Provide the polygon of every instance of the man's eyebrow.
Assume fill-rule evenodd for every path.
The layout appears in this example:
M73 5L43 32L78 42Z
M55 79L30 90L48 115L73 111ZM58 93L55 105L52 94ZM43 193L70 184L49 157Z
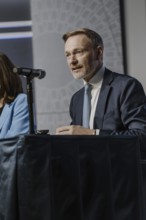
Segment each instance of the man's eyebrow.
M78 48L74 48L72 51L82 50L83 51L87 50L87 48L83 48L79 47ZM66 50L65 52L71 52L67 50Z

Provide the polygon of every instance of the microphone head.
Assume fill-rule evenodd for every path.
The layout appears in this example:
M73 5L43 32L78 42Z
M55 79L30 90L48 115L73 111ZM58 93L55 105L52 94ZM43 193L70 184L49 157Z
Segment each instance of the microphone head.
M44 70L38 69L34 69L22 67L14 67L13 69L13 73L17 73L17 74L32 78L37 77L39 79L41 79L45 77L46 76L46 72Z
M40 75L39 73L38 79L41 79L45 77L46 76L46 72L44 70L40 70Z

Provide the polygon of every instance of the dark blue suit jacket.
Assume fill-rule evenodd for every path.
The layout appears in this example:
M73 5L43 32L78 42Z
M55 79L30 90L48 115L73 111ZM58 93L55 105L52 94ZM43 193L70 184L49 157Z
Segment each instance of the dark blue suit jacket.
M100 129L100 135L105 135L109 134L116 135L146 135L146 97L142 86L139 81L132 77L122 74L115 73L105 68L105 72L103 82L100 93L96 109L94 121L94 129ZM71 124L76 125L82 125L83 100L84 94L84 87L77 92L73 96L71 100L70 107L70 115L72 119Z

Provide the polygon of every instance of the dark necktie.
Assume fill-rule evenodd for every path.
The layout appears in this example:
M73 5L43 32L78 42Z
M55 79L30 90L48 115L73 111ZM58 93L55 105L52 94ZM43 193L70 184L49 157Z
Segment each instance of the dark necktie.
M90 115L91 109L91 95L92 85L88 84L86 84L84 88L84 96L83 111L83 119L82 123L83 127L88 128L89 128Z

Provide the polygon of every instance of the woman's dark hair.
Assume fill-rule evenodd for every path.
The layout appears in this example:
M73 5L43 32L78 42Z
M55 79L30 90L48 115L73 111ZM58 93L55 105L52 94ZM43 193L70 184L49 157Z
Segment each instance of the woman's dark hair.
M103 48L104 46L102 38L98 33L92 30L85 28L79 28L81 29L76 29L76 30L65 33L62 38L63 38L64 42L66 42L69 37L74 36L79 34L83 34L87 36L91 41L93 45L93 48L97 48L95 47L100 46Z
M18 94L23 92L22 83L20 78L18 74L13 72L14 65L11 61L4 53L0 53L0 98L4 98L4 104L6 103L10 103L15 99Z

